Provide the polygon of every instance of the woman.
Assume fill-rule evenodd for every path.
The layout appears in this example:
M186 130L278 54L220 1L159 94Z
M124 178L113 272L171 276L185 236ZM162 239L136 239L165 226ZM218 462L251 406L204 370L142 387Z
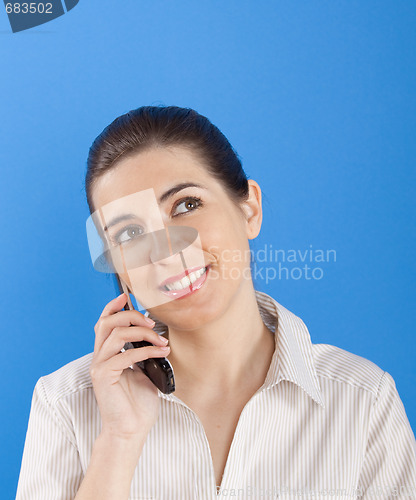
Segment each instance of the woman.
M99 135L90 149L86 179L86 192L91 213L100 213L135 194L153 192L163 226L196 228L203 258L198 288L193 289L189 282L171 286L187 291L179 299L159 300L147 305L151 320L137 311L123 309L128 299L125 293L106 304L95 326L95 351L38 380L34 393L17 495L18 500L29 499L211 499L226 496L241 498L352 497L411 498L416 488L416 442L392 377L368 360L326 344L313 345L304 322L268 295L254 289L250 272L249 241L259 234L262 219L261 190L256 181L246 178L237 155L223 134L209 120L190 109L175 107L141 107L118 118ZM139 369L131 369L138 361L166 356L173 368L177 390L171 394L162 394ZM138 236L139 223L118 221L114 224L120 241L131 241ZM146 340L154 345L123 351L125 342ZM134 292L131 274L126 268L119 278Z

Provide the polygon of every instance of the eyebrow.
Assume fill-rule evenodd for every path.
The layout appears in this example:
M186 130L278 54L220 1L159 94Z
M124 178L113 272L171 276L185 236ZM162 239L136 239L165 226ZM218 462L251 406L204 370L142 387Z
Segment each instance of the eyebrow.
M132 220L137 218L137 215L133 214L124 214L113 219L103 228L104 232L108 230L109 228L122 222L126 220Z
M158 201L159 205L160 204L167 200L167 199L175 194L180 191L189 187L195 187L203 189L207 189L202 186L202 185L195 183L189 182L185 182L187 183L180 183L174 186L161 195Z
M174 186L168 190L159 197L158 203L161 204L176 193L189 187L195 187L205 189L202 185L195 183L189 182L184 183L180 183ZM134 214L123 214L111 220L102 230L106 231L111 227L120 223L127 220L132 220L138 217Z

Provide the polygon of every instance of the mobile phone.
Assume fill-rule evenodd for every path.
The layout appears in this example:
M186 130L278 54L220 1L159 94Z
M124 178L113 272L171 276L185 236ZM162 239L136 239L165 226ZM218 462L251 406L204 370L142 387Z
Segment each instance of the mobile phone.
M167 394L174 392L175 388L175 383L173 369L169 361L165 358L150 358L135 364L140 367L144 373L162 393ZM128 300L127 304L124 307L125 310L133 310L134 308L128 291L124 283L120 279L116 273L115 275L118 287L121 293L126 293ZM123 351L129 349L152 345L154 345L147 341L135 341L131 342L127 342L124 346ZM147 316L148 312L144 315Z

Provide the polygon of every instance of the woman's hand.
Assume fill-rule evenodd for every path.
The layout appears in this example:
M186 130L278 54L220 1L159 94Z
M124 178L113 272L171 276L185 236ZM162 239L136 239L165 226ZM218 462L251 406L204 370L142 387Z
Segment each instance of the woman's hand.
M122 310L127 300L127 294L122 294L107 304L94 328L96 334L93 358L90 368L90 373L102 421L101 433L124 438L146 437L157 418L159 413L159 400L156 387L135 363L154 357L166 357L170 351L166 340L151 329L152 325L146 317L137 310ZM145 340L156 345L130 349L120 353L126 342L140 341ZM133 364L134 370L130 369Z

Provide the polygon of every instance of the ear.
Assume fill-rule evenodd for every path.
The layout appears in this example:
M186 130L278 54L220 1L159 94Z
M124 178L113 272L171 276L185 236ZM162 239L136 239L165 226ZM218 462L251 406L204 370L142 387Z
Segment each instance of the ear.
M261 228L262 218L262 206L261 189L258 183L252 179L248 179L249 189L249 194L248 198L242 205L242 209L245 215L246 221L246 225L247 235L248 239L253 239L257 237L259 233Z

